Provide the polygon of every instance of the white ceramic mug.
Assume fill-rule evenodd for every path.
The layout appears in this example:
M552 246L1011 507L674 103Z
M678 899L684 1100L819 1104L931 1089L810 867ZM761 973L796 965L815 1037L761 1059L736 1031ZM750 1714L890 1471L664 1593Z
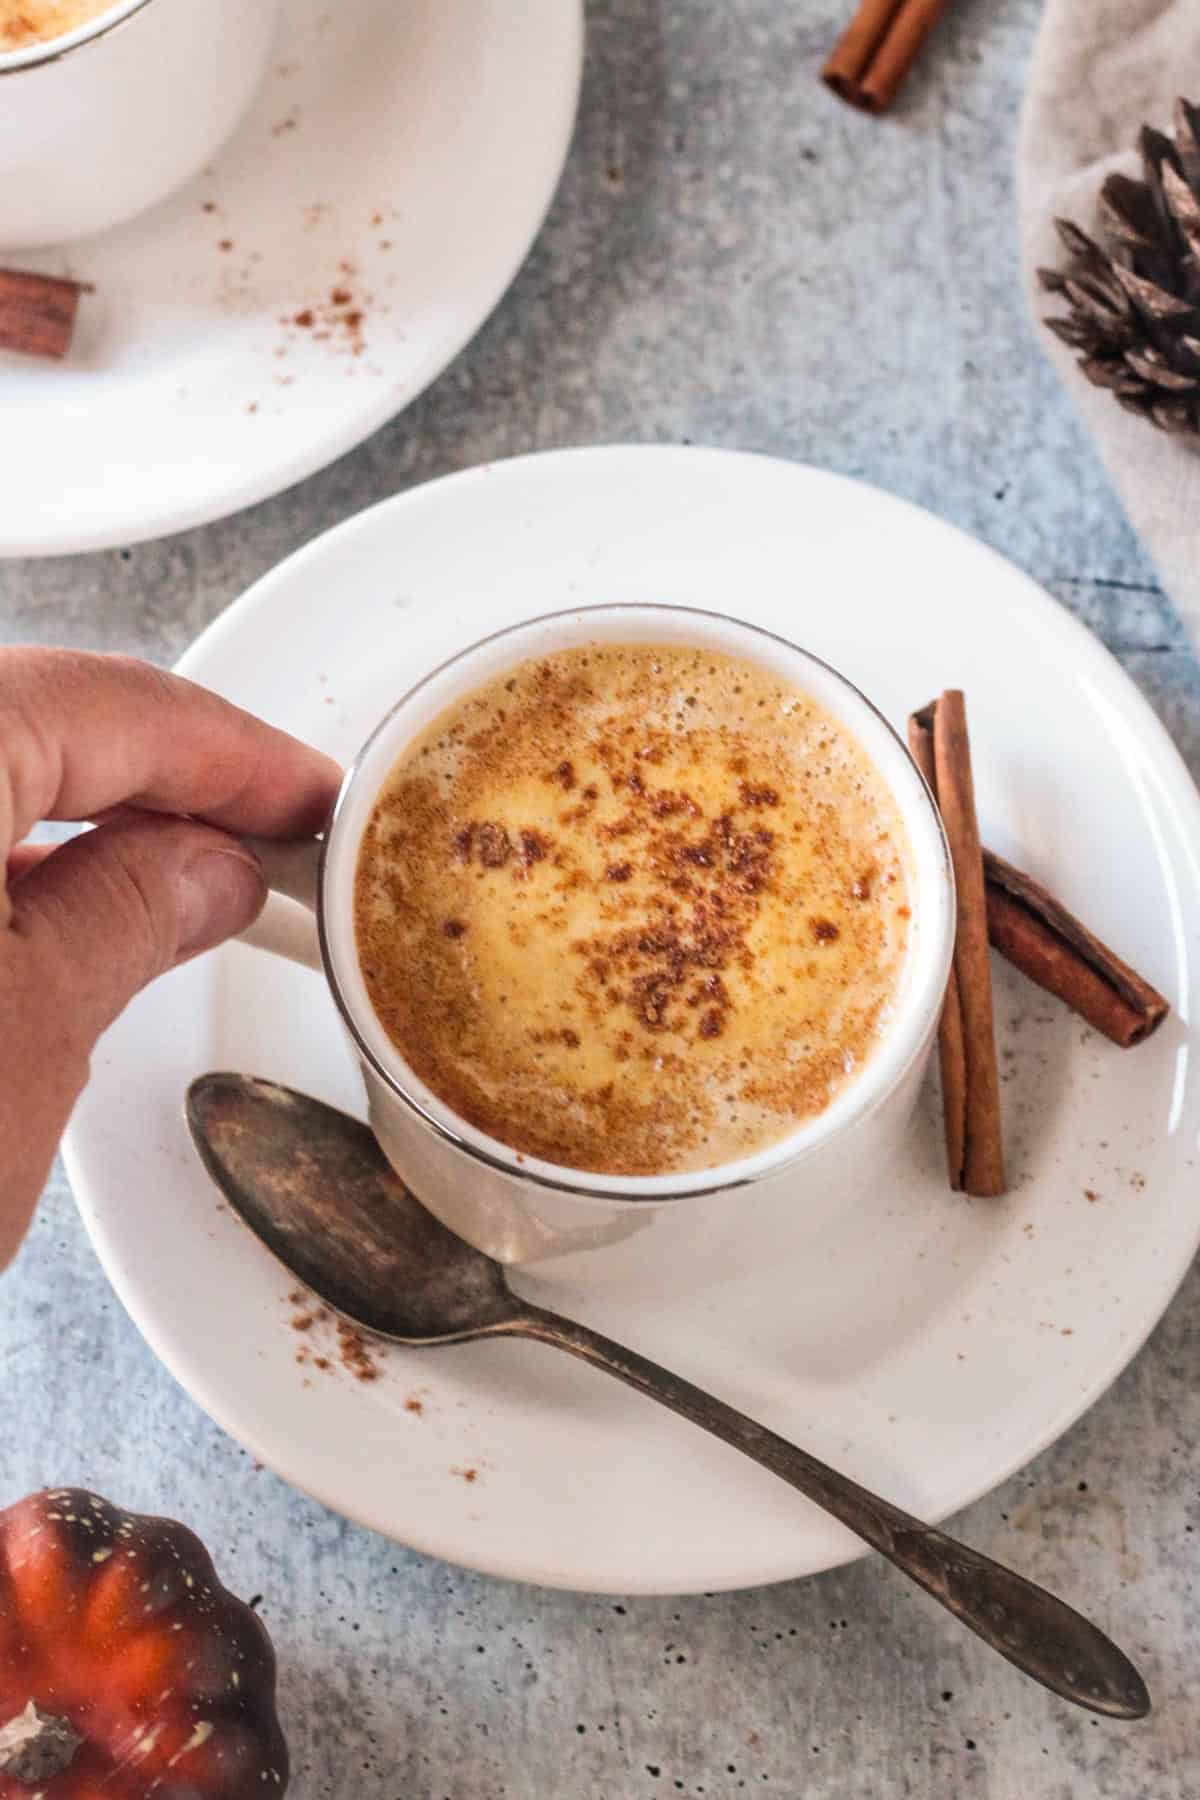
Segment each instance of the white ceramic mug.
M347 773L323 843L256 844L274 889L312 910L306 914L271 901L247 940L323 969L362 1066L373 1130L388 1157L423 1202L457 1233L504 1262L530 1265L548 1273L579 1267L575 1253L620 1243L664 1221L711 1244L742 1206L817 1194L835 1165L840 1190L852 1179L879 1178L906 1129L933 1038L953 950L954 892L950 861L937 809L907 751L885 720L845 678L815 658L770 633L717 615L673 606L617 605L549 615L495 634L443 664L410 690L373 733ZM358 961L353 925L355 876L361 840L381 788L405 747L454 702L524 660L602 640L712 648L750 661L816 698L856 737L892 789L907 830L911 854L913 918L899 993L888 1029L861 1073L821 1112L778 1145L714 1169L653 1177L606 1176L525 1158L457 1117L408 1067L373 1011Z
M8 250L57 244L105 230L154 204L197 172L227 138L250 101L266 67L283 0L115 0L109 8L73 32L0 55L0 248Z

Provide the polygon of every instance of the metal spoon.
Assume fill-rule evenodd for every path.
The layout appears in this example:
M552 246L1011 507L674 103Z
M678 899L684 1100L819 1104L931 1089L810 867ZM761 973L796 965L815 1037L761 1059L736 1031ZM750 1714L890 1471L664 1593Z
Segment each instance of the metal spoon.
M1094 1712L1125 1719L1143 1718L1151 1706L1146 1686L1126 1656L1088 1620L1035 1584L912 1517L694 1385L590 1329L521 1300L510 1291L500 1265L455 1236L420 1205L396 1176L366 1126L333 1108L281 1086L239 1075L214 1073L193 1082L187 1097L187 1121L205 1166L239 1216L286 1267L337 1312L368 1331L414 1347L492 1337L525 1337L556 1346L617 1377L743 1452L826 1510L900 1569L1008 1660L1060 1696Z

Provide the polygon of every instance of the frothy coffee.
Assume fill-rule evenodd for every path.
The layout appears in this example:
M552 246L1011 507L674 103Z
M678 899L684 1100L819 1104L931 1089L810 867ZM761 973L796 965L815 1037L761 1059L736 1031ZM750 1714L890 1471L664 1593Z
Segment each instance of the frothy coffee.
M357 947L368 992L381 1023L411 1069L460 1117L519 1152L583 1171L650 1176L716 1167L777 1143L824 1109L859 1074L885 1031L903 974L910 920L909 851L904 824L887 784L854 737L816 701L753 664L707 650L641 645L595 645L527 662L457 702L408 748L389 775L364 835L354 887Z
M0 53L26 48L33 44L59 37L91 21L112 8L115 0L0 0Z

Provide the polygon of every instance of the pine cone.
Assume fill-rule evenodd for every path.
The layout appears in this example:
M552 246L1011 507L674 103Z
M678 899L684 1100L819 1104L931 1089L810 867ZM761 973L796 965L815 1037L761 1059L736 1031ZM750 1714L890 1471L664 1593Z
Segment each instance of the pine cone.
M1056 220L1057 231L1073 261L1067 270L1038 270L1041 286L1070 302L1070 315L1044 321L1078 355L1080 367L1092 383L1111 390L1120 404L1163 429L1200 443L1200 109L1181 99L1175 104L1175 141L1147 125L1138 139L1145 174L1142 182L1115 172L1104 181L1098 205L1099 244L1069 220Z

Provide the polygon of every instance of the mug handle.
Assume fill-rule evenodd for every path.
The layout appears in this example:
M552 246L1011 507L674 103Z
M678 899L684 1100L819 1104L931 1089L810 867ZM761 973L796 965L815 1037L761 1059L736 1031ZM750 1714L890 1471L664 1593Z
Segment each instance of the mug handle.
M269 951L312 969L323 969L315 915L319 862L322 845L321 839L281 840L245 837L239 840L256 856L263 868L270 889L265 906L255 922L238 936L240 942Z

